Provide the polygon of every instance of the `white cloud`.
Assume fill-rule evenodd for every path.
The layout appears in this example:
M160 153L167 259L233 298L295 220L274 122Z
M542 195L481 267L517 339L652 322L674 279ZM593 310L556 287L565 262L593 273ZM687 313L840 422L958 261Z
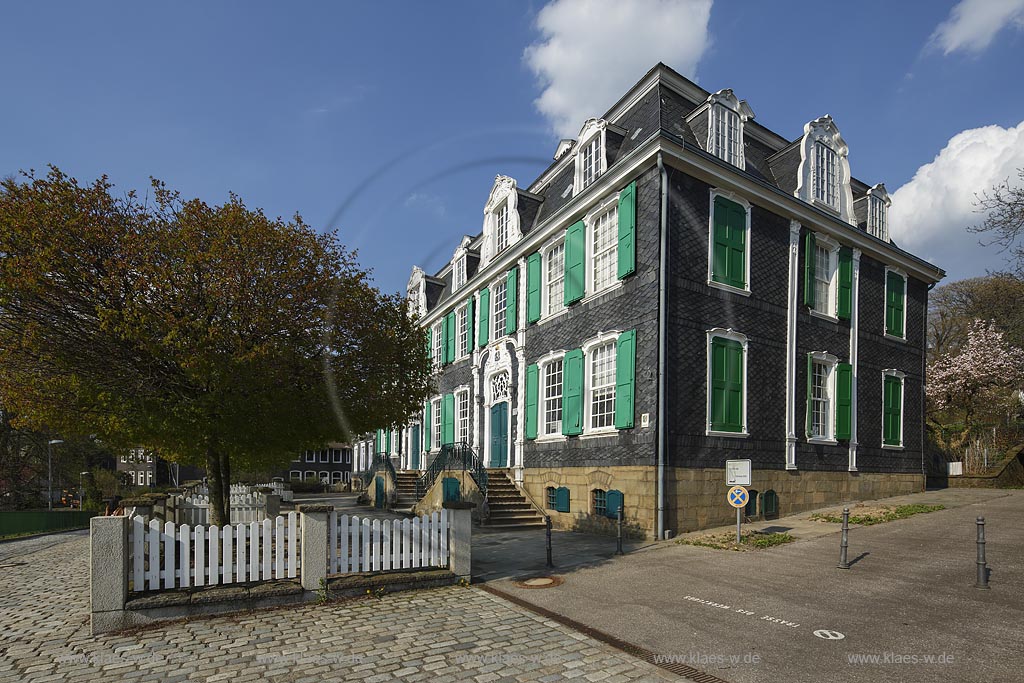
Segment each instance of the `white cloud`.
M938 26L931 36L929 44L941 48L945 56L960 49L966 52L980 53L988 47L998 32L1007 25L1012 25L1018 29L1024 29L1024 0L962 0L953 7L945 21Z
M1005 128L995 125L961 131L952 138L933 161L920 167L911 180L893 193L890 220L892 239L902 247L946 269L951 280L983 274L986 269L998 270L1006 266L996 247L983 247L978 244L980 235L967 232L966 227L980 223L984 217L975 210L976 195L1009 178L1012 183L1017 177L1017 169L1024 167L1024 121L1015 127Z
M587 118L600 116L653 65L661 61L693 80L700 59L711 43L707 25L713 0L554 0L538 13L536 25L542 37L524 50L524 59L537 77L543 90L535 104L560 136L574 138Z
M425 213L439 219L443 218L446 214L446 206L444 200L440 197L431 193L421 192L414 192L405 199L404 206L415 211Z

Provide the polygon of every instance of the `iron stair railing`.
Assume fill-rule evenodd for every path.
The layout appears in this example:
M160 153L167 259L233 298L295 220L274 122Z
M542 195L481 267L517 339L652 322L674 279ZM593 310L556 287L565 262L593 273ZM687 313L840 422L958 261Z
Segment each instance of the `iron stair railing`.
M441 472L448 470L456 470L469 471L485 499L487 494L488 477L483 458L474 451L466 441L442 445L441 449L418 479L416 483L416 496L421 499L433 485Z

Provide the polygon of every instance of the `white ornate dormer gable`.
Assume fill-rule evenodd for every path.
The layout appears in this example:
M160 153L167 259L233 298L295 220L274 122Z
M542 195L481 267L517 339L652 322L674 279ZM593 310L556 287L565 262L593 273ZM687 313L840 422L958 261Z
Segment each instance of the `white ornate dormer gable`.
M795 196L811 204L836 213L842 220L855 225L848 155L848 148L831 116L827 114L806 124L800 146L801 155Z
M708 152L741 169L745 169L744 146L744 125L746 121L754 119L754 113L745 100L738 100L731 89L724 89L710 95L707 99L708 111L707 143L705 148Z
M484 210L483 243L481 251L481 265L486 265L496 256L517 242L522 236L517 205L518 201L517 185L515 179L502 175L497 175Z
M409 303L410 313L415 316L421 317L426 314L426 288L425 274L423 270L417 266L414 266L410 277L407 284L407 299Z
M464 286L467 280L467 266L466 257L468 248L472 240L469 236L464 236L454 253L451 263L451 289L453 292L458 290Z
M576 141L571 139L561 139L552 158L557 161L572 149Z
M888 209L891 205L891 200L884 185L880 183L872 187L867 192L867 232L887 242L889 241Z
M574 195L585 189L595 181L607 170L606 137L608 122L603 119L597 119L591 118L586 121L581 129L575 151Z

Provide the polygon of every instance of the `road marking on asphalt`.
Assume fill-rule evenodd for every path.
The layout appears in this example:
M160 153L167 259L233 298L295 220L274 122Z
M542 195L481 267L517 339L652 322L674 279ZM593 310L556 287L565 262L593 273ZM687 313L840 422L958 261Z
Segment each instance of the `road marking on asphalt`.
M757 616L755 611L699 598L689 595L685 595L683 599L717 609L723 609L742 616ZM800 624L771 615L764 614L759 617L759 620L790 627L797 628Z
M840 640L845 638L845 635L842 633L837 631L827 630L821 629L823 630L816 630L812 633L817 637L828 640Z

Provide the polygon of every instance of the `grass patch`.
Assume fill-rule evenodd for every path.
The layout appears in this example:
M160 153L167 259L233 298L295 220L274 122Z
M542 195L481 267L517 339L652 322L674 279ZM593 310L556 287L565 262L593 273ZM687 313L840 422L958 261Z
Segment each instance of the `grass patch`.
M697 546L723 550L744 551L767 548L792 542L797 539L788 533L768 533L756 531L741 535L741 543L737 545L734 533L707 534L695 537L677 539L676 544Z
M868 526L903 519L918 514L944 510L946 506L940 505L910 504L911 505L887 506L882 506L851 511L849 520L852 525ZM831 523L842 523L842 513L814 513L808 518L812 520Z

